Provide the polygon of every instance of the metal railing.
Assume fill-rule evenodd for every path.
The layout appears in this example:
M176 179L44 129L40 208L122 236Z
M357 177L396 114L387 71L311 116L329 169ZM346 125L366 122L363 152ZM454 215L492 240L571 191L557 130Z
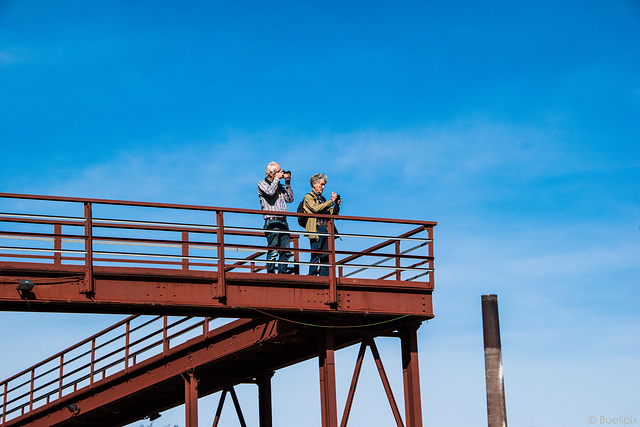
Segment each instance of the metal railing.
M135 315L124 319L99 333L84 340L1 382L0 387L1 422L4 423L43 406L58 402L65 397L82 389L137 368L144 362L165 356L177 347L188 346L194 342L216 334L216 329L212 327L218 319L212 318L174 317L160 316L153 317Z
M314 233L328 238L328 249L324 251L302 246L304 230L296 230L298 221L290 221L293 247L284 249L266 247L262 225L264 211L257 210L184 205L0 193L0 262L33 262L51 264L55 266L80 265L84 267L85 283L92 283L94 266L124 266L211 272L222 284L229 272L265 273L267 264L280 262L265 260L267 250L287 251L293 256L287 263L298 271L311 265L328 267L330 285L333 290L337 278L356 278L384 280L424 281L433 287L433 228L436 222L349 216L283 213L287 217L315 217L327 221L328 233ZM301 260L313 252L321 253L327 261L316 263ZM335 223L339 223L340 233L336 232Z

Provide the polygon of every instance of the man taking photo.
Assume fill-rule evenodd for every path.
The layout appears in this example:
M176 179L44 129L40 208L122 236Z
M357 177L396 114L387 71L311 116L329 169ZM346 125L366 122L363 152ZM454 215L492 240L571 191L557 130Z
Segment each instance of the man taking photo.
M286 203L291 203L294 199L293 192L291 186L291 175L290 171L282 171L280 165L276 162L270 162L265 169L266 175L265 179L258 183L258 192L262 210L270 212L264 214L265 224L264 222L265 235L267 239L267 246L282 249L288 249L290 246L290 238L289 229L286 217L277 213L287 211ZM275 269L276 259L278 259L278 274L284 274L289 273L287 262L291 253L285 250L274 250L267 251L267 273L275 273ZM285 186L279 182L284 177Z

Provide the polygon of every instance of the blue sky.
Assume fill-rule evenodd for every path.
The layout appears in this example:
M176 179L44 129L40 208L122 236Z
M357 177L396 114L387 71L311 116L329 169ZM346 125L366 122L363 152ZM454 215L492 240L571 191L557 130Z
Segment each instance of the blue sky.
M437 221L435 318L419 330L424 425L465 426L486 424L480 296L491 292L499 295L508 421L511 426L587 426L589 417L640 416L640 288L640 4L637 0L512 2L424 1L284 1L264 2L76 1L0 0L0 181L3 192L258 208L256 185L269 161L276 160L293 173L296 198L308 190L308 177L317 171L329 174L327 189L342 194L344 214ZM0 339L25 352L19 361L2 360L0 376L4 378L118 320L111 316L1 313L2 324L31 324L42 335L31 341L11 328L0 329ZM294 426L305 413L319 426L317 368L313 361L278 373L274 379L276 425ZM378 400L376 373L370 370L360 405L373 407ZM387 412L371 414L371 408L354 414L356 425L386 425ZM182 413L173 411L153 425L182 424ZM213 409L201 409L201 423L210 424ZM71 324L82 325L72 334L57 336ZM383 346L393 359L395 352L391 343Z

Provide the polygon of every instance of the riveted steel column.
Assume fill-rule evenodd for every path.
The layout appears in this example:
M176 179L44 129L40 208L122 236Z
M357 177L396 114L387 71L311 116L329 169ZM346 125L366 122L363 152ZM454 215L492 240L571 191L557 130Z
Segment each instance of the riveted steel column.
M266 372L257 378L258 391L259 397L259 409L260 427L272 427L272 400L271 379L275 373L272 372Z
M338 427L337 416L336 378L335 371L334 342L334 332L331 330L325 330L319 337L319 345L318 352L319 356L321 403L322 427Z
M182 375L185 381L185 427L198 427L198 400L197 379L192 371Z
M401 333L402 358L405 402L405 420L407 427L423 427L422 418L421 403L420 386L417 332L420 324L409 324Z
M497 295L482 295L482 309L485 359L486 383L488 422L488 427L507 427L502 360L501 353L501 346L497 300Z

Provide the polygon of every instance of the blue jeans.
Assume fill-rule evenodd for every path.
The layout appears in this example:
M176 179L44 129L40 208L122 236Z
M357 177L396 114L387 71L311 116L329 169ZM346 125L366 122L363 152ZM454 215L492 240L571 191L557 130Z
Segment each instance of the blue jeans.
M311 250L328 250L328 236L319 235L317 240L310 240L310 244ZM309 275L314 275L325 276L329 276L329 267L325 265L321 266L313 265L309 265ZM312 252L310 262L315 264L320 263L329 263L329 254L317 253ZM327 225L320 225L316 228L318 233L328 233Z
M290 248L290 234L265 231L265 235L267 239L267 247ZM287 273L287 262L290 256L290 252L281 250L269 250L266 257L267 261L275 261L277 258L281 263L278 264L278 273L282 274ZM289 229L286 221L275 219L265 219L264 230L284 231L288 231ZM267 262L267 273L274 273L276 262Z

